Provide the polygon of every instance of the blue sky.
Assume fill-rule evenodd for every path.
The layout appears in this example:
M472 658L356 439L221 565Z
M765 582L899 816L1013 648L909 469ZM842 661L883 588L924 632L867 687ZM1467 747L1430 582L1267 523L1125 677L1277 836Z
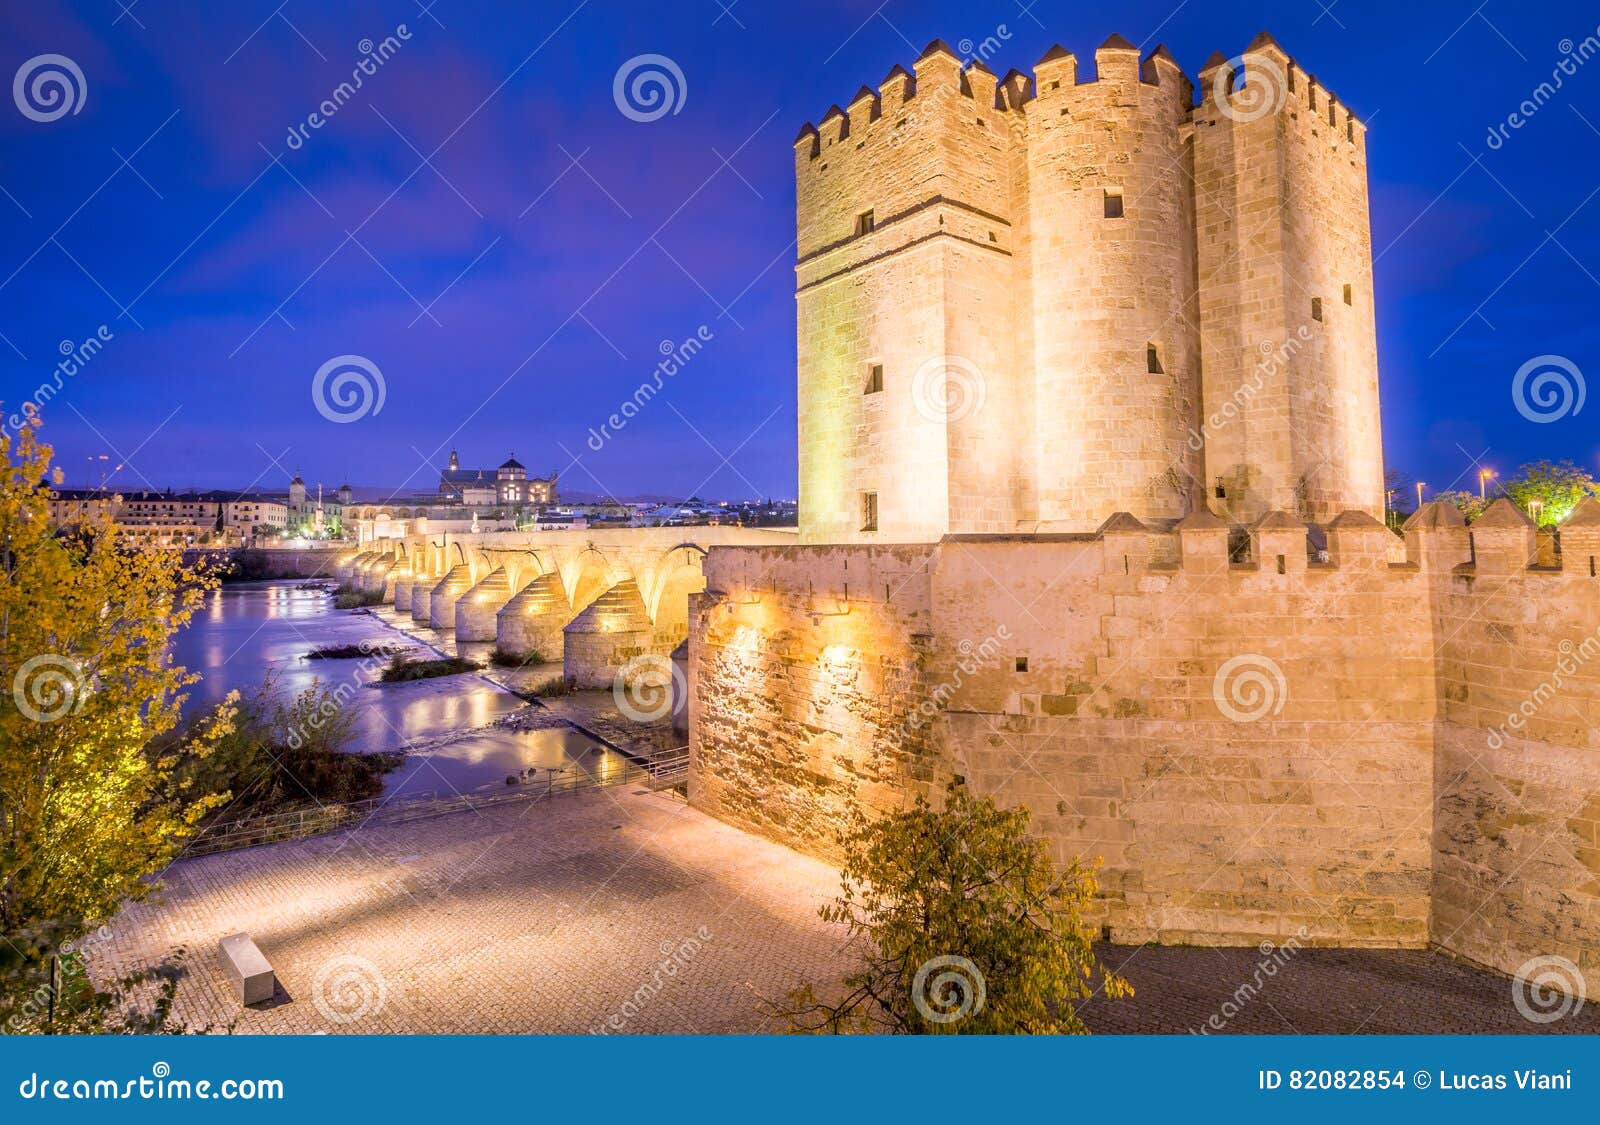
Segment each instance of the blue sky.
M193 3L44 2L0 9L0 74L13 75L42 53L66 56L84 77L79 111L42 122L0 102L0 398L8 408L52 376L60 352L98 334L111 337L49 405L46 432L71 483L281 487L297 468L313 483L427 487L452 446L468 465L497 465L511 450L536 474L558 469L570 490L792 497L795 479L792 144L797 127L914 57L930 38L1000 42L992 69L1027 68L1057 40L1084 59L1113 31L1149 49L1164 41L1191 75L1215 49L1234 56L1264 27L1368 123L1386 451L1389 467L1437 487L1472 485L1477 460L1506 472L1535 457L1570 458L1600 471L1600 402L1552 423L1530 422L1513 405L1512 376L1534 356L1555 355L1600 379L1600 57L1576 68L1554 97L1493 148L1487 138L1556 68L1570 44L1600 33L1600 5L1575 3L1326 1L1053 3L888 0L471 3L465 0ZM309 394L314 372L336 355L362 355L382 372L383 408L347 425L327 421ZM612 96L617 70L639 54L666 55L684 75L679 111L646 123L623 116ZM596 453L587 437L653 370L664 347L699 334L705 342L656 403ZM325 124L290 135L387 35L399 44Z

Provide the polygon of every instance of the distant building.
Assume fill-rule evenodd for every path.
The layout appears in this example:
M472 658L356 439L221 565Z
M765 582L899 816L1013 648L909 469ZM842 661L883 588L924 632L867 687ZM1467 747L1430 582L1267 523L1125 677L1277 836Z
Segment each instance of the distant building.
M289 507L279 499L258 494L224 491L174 493L151 491L110 492L103 489L50 488L48 501L52 524L71 527L104 514L110 517L124 534L161 546L188 546L203 542L233 544L248 543L263 534L280 535L290 522Z
M529 478L525 467L512 456L496 469L461 469L457 452L452 450L447 468L440 473L439 492L446 503L454 502L470 507L490 507L513 508L529 505L550 505L558 502L557 474L553 472L546 478Z

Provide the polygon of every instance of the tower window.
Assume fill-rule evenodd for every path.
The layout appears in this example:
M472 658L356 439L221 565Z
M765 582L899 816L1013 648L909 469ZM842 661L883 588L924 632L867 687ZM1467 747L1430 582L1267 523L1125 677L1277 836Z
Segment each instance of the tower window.
M1147 346L1147 372L1154 374L1164 373L1164 369L1160 359L1159 350L1156 344L1152 343Z
M878 494L874 492L862 492L861 497L861 531L869 532L878 530Z
M1346 305L1353 305L1353 287L1350 283L1343 286L1343 300Z
M884 388L883 367L882 363L871 363L868 369L868 374L863 394L873 394L882 392Z
M1312 298L1311 307L1311 315L1313 320L1320 322L1324 320L1322 298Z
M1028 657L1024 656L1019 656L1015 658L1015 672L1024 673L1028 671Z
M1120 189L1107 189L1104 194L1104 217L1108 219L1116 219L1124 217L1124 207L1123 194Z
M862 236L870 233L875 229L874 211L870 209L859 214L856 220L856 236Z

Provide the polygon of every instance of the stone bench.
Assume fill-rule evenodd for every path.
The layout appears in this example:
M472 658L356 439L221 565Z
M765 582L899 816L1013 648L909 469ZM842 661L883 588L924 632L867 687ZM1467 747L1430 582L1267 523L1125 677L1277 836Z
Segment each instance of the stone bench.
M275 991L275 974L270 964L248 934L240 932L224 937L219 943L224 971L238 992L242 1003L247 1006L271 1000Z

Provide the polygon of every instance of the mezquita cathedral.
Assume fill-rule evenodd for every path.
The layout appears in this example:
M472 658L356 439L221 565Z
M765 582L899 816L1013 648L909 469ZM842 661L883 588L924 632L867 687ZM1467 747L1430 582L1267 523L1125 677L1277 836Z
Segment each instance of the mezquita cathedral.
M525 505L555 504L557 500L556 475L553 471L547 478L528 478L526 468L512 455L496 469L461 469L457 452L452 450L447 468L440 473L439 494L444 503L455 502L471 507L515 507Z

